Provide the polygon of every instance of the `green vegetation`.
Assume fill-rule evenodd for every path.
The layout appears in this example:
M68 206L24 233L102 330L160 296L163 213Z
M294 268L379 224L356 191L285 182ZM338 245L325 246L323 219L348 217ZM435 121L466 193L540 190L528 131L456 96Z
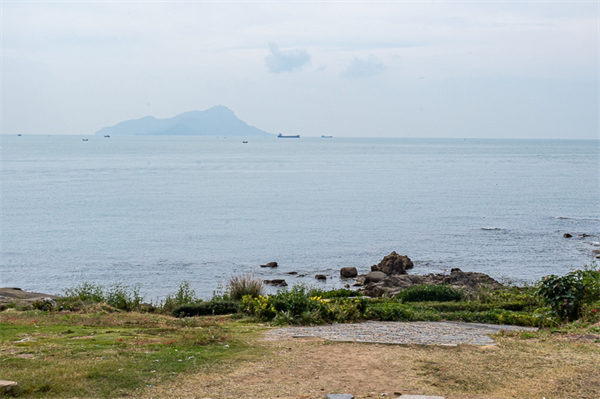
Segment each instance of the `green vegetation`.
M227 291L232 300L241 301L244 296L248 296L256 298L264 294L264 285L262 280L255 278L251 275L244 275L240 276L233 276L229 281L227 285Z
M100 397L137 396L137 392L174 380L180 375L220 368L224 363L242 360L258 354L258 349L250 348L238 338L253 331L253 327L227 318L215 317L177 319L162 315L133 312L108 313L104 311L85 313L48 312L34 310L25 312L7 311L0 313L0 348L3 354L2 361L3 378L20 382L16 394L25 397ZM237 339L232 338L231 332L236 333Z
M172 312L175 317L187 317L213 315L224 315L237 313L240 307L238 302L234 301L211 301L207 302L200 302L200 303L184 305L176 307Z
M547 276L541 280L537 293L545 304L550 307L553 314L561 320L565 320L572 321L580 318L589 319L594 319L600 308L600 271L595 263L590 267L586 266L583 270L579 269L571 272L566 275L561 277L554 275Z
M548 275L533 287L510 285L495 291L482 289L474 295L467 295L448 286L415 286L394 297L368 298L349 290L329 291L298 285L264 296L261 287L250 275L232 279L224 292L214 293L212 298L204 301L198 298L187 281L160 303L144 303L138 286L113 285L108 288L88 282L67 290L61 299L38 301L27 309L9 304L0 313L0 349L4 379L20 381L16 395L27 397L106 397L150 395L155 387L183 381L190 375L230 372L234 365L262 361L263 356L270 356L266 345L258 344L254 335L264 329L257 321L278 325L304 325L352 322L367 320L398 321L458 321L546 327L543 331L504 335L502 343L510 346L512 341L559 342L589 334L600 334L600 271L594 264L561 277ZM573 350L587 360L584 346L574 343Z
M401 302L418 302L437 301L441 302L456 301L463 299L463 293L460 291L450 286L442 285L417 285L403 291L395 297Z

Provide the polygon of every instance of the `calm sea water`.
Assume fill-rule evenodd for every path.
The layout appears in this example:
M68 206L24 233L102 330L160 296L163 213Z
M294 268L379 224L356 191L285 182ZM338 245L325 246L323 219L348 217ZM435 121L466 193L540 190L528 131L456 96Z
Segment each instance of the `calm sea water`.
M239 138L171 137L89 137L89 142L73 136L2 136L2 183L0 285L53 293L82 282L139 284L149 300L177 291L178 284L187 279L199 295L206 298L233 274L250 273L266 278L286 278L289 283L300 282L340 288L339 267L356 266L363 273L392 251L408 255L416 264L413 274L440 272L455 267L529 282L550 273L561 274L590 262L593 249L599 249L600 213L598 141L303 138L299 139L249 138L247 145ZM281 265L277 270L263 270L258 265L275 260ZM314 281L316 273L332 276L325 284ZM564 232L573 233L574 239L563 239ZM295 270L304 278L284 274Z

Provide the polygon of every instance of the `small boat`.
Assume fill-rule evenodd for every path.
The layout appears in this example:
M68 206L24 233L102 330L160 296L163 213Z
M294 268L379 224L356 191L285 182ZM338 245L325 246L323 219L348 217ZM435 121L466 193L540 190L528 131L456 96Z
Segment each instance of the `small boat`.
M104 135L105 138L110 138L110 135Z
M300 138L300 135L293 135L285 136L280 133L277 137L280 138Z
M22 134L17 134L17 136L22 136Z
M248 143L248 141L242 141L242 143Z
M333 136L328 136L322 135L321 138L333 138Z
M89 139L82 139L82 141L89 141Z

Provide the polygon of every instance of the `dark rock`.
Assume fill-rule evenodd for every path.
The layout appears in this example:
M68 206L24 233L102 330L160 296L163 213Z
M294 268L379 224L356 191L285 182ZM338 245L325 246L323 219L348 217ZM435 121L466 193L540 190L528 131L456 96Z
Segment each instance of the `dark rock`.
M571 238L572 236L572 235L568 233L564 233L563 236L565 238Z
M267 267L274 268L278 267L278 263L276 262L270 262L264 265L260 265L260 267Z
M285 287L288 286L288 285L284 279L275 279L271 280L265 280L263 281L264 283L269 285L281 287Z
M579 234L579 237L583 238L588 237L590 237L590 235L583 233L584 234Z
M285 273L291 275L295 275L298 273L296 271L292 271L290 272Z
M345 284L344 287L344 288L349 289L350 287L350 285L349 284Z
M340 273L342 277L349 278L355 277L358 275L357 268L355 267L343 267L342 269L341 267Z
M394 251L389 255L384 257L382 261L378 264L371 267L371 271L379 271L384 273L387 275L391 275L406 274L406 270L411 269L414 267L413 263L407 256L399 255Z
M319 274L315 276L316 279L321 280L326 280L327 278L327 276L325 275Z
M410 288L415 285L449 285L459 289L463 289L466 293L471 295L476 293L480 289L485 287L491 290L497 290L503 286L494 279L483 273L463 272L457 268L453 268L450 275L438 274L430 274L422 276L418 275L398 275L386 276L380 280L376 281L372 281L368 274L363 288L359 290L368 296L376 297L385 295L392 296L397 294L404 289Z
M376 283L382 280L386 277L387 277L385 273L380 271L373 271L368 274L367 275L365 279L365 283Z

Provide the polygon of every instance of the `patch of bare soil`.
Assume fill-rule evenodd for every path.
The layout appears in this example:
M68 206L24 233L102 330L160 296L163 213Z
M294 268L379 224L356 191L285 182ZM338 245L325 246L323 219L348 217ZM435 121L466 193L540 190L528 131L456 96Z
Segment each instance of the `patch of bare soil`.
M505 337L497 339L498 345L490 346L461 345L457 347L371 344L330 342L317 339L289 339L282 341L263 341L255 343L269 348L268 354L259 359L241 364L227 364L212 372L183 377L167 386L153 388L148 394L153 397L238 398L324 398L326 393L350 393L359 398L381 397L383 393L392 398L405 394L423 394L444 396L448 399L537 398L575 398L600 399L600 347L596 344L584 343L534 342Z

